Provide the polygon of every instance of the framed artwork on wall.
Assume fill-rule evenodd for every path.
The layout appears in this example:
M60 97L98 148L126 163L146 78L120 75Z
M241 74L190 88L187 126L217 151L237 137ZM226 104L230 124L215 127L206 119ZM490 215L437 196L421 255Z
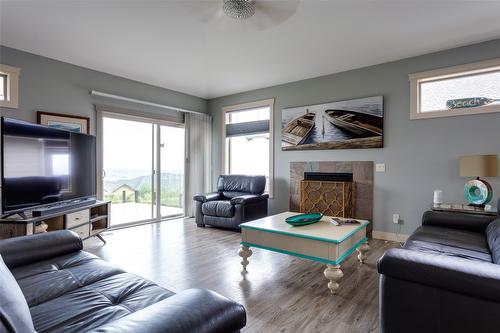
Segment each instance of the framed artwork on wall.
M281 134L282 142L282 150L309 150L332 149L350 149L383 148L383 120L384 116L383 101L383 96L370 97L305 106L286 108L282 110Z
M90 130L90 119L87 117L85 117L53 113L38 111L37 114L37 122L40 124L55 128L66 130L79 133L89 134Z

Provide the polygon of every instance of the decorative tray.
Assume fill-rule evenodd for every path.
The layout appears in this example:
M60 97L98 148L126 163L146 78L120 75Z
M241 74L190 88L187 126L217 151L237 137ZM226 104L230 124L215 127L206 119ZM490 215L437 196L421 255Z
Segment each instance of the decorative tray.
M300 214L289 217L285 219L285 222L293 226L301 226L316 223L320 221L323 216L323 214L319 213L311 213L307 214Z

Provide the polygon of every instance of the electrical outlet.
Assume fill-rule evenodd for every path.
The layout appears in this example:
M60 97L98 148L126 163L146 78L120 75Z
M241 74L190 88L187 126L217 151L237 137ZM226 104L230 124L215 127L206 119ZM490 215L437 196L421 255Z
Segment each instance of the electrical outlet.
M400 215L398 214L393 214L393 222L394 224L398 224L400 220Z
M375 168L377 173L378 172L385 172L385 163L376 163Z

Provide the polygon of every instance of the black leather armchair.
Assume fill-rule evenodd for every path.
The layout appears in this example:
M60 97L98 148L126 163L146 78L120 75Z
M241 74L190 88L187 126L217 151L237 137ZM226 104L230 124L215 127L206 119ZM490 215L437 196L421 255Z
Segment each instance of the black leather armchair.
M500 324L500 242L500 218L462 213L436 212L424 212L422 224L408 239L403 248L388 250L378 261L379 280L380 326L382 333L403 332L491 332L498 331Z
M171 333L200 332L238 332L246 323L245 307L212 291L204 289L189 289L176 294L147 280L126 272L82 250L82 240L72 231L64 230L0 240L0 332L79 332L124 333L128 332Z
M236 230L240 230L239 224L267 216L268 209L267 204L268 198L268 194L263 194L265 187L266 180L264 176L225 175L221 175L218 180L217 188L217 192L195 195L193 199L195 203L195 219L196 223L200 228L209 225Z

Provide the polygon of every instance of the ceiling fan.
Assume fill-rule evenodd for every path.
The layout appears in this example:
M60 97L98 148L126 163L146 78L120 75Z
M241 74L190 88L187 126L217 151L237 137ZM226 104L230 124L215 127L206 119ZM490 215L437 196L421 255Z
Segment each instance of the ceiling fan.
M300 0L219 0L217 1L202 1L190 2L190 11L195 13L201 21L208 22L220 21L226 19L233 19L236 21L247 21L255 26L258 30L263 30L273 26L276 26L288 20L296 11Z

